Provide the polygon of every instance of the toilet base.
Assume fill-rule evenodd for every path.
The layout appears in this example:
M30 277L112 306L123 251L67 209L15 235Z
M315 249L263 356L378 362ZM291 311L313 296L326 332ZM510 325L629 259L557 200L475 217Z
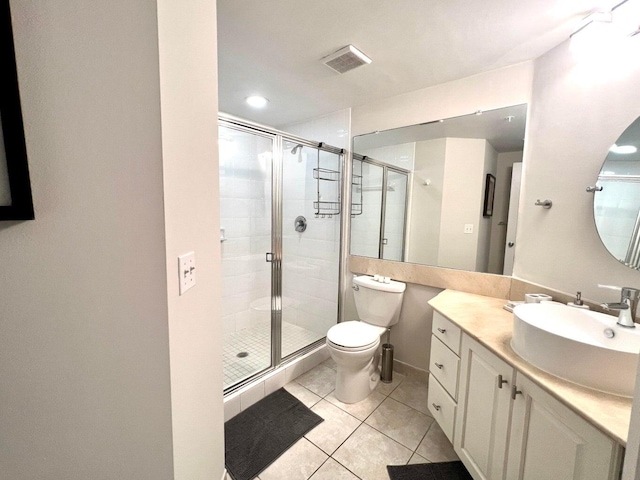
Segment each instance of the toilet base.
M356 403L368 397L378 384L380 380L380 372L375 363L373 358L364 368L352 368L342 365L338 365L336 379L336 386L334 394L339 401L347 404Z

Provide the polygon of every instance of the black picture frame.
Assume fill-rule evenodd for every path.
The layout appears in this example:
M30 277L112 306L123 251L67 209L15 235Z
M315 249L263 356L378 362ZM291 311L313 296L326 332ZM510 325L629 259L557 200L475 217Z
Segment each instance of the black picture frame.
M496 180L494 175L490 174L486 174L485 189L484 201L483 210L483 217L490 217L493 215L493 211L495 191L495 184Z
M11 200L11 204L6 206L0 206L0 220L29 220L34 219L33 201L28 166L22 112L20 101L13 34L10 11L9 0L0 0L0 69L4 86L0 90L0 114L6 159L8 178Z

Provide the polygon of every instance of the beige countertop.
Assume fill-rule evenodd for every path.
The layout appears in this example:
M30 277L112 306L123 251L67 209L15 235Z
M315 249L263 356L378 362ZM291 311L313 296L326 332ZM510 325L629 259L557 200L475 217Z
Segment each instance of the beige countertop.
M462 330L533 381L572 410L624 446L626 446L631 414L632 399L609 394L583 387L542 371L524 360L513 351L510 345L513 326L512 314L502 308L506 301L502 299L489 297L449 290L445 290L428 302L436 310L459 326Z

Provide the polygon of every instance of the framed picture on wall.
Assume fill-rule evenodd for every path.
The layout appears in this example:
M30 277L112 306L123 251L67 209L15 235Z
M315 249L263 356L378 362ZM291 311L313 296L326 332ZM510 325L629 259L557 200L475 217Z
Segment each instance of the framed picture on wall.
M491 217L493 214L493 210L495 191L495 186L496 178L491 174L486 174L485 191L483 211L483 217Z
M0 91L0 220L28 220L34 218L33 204L27 160L26 148L19 92L11 18L8 0L0 0L0 76L3 86Z

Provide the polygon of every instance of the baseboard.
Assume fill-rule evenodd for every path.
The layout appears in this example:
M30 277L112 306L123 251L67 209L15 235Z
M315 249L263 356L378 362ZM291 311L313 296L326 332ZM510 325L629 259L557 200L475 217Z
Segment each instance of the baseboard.
M429 373L426 371L413 366L394 359L394 371L400 374L417 378L422 380L427 381Z

